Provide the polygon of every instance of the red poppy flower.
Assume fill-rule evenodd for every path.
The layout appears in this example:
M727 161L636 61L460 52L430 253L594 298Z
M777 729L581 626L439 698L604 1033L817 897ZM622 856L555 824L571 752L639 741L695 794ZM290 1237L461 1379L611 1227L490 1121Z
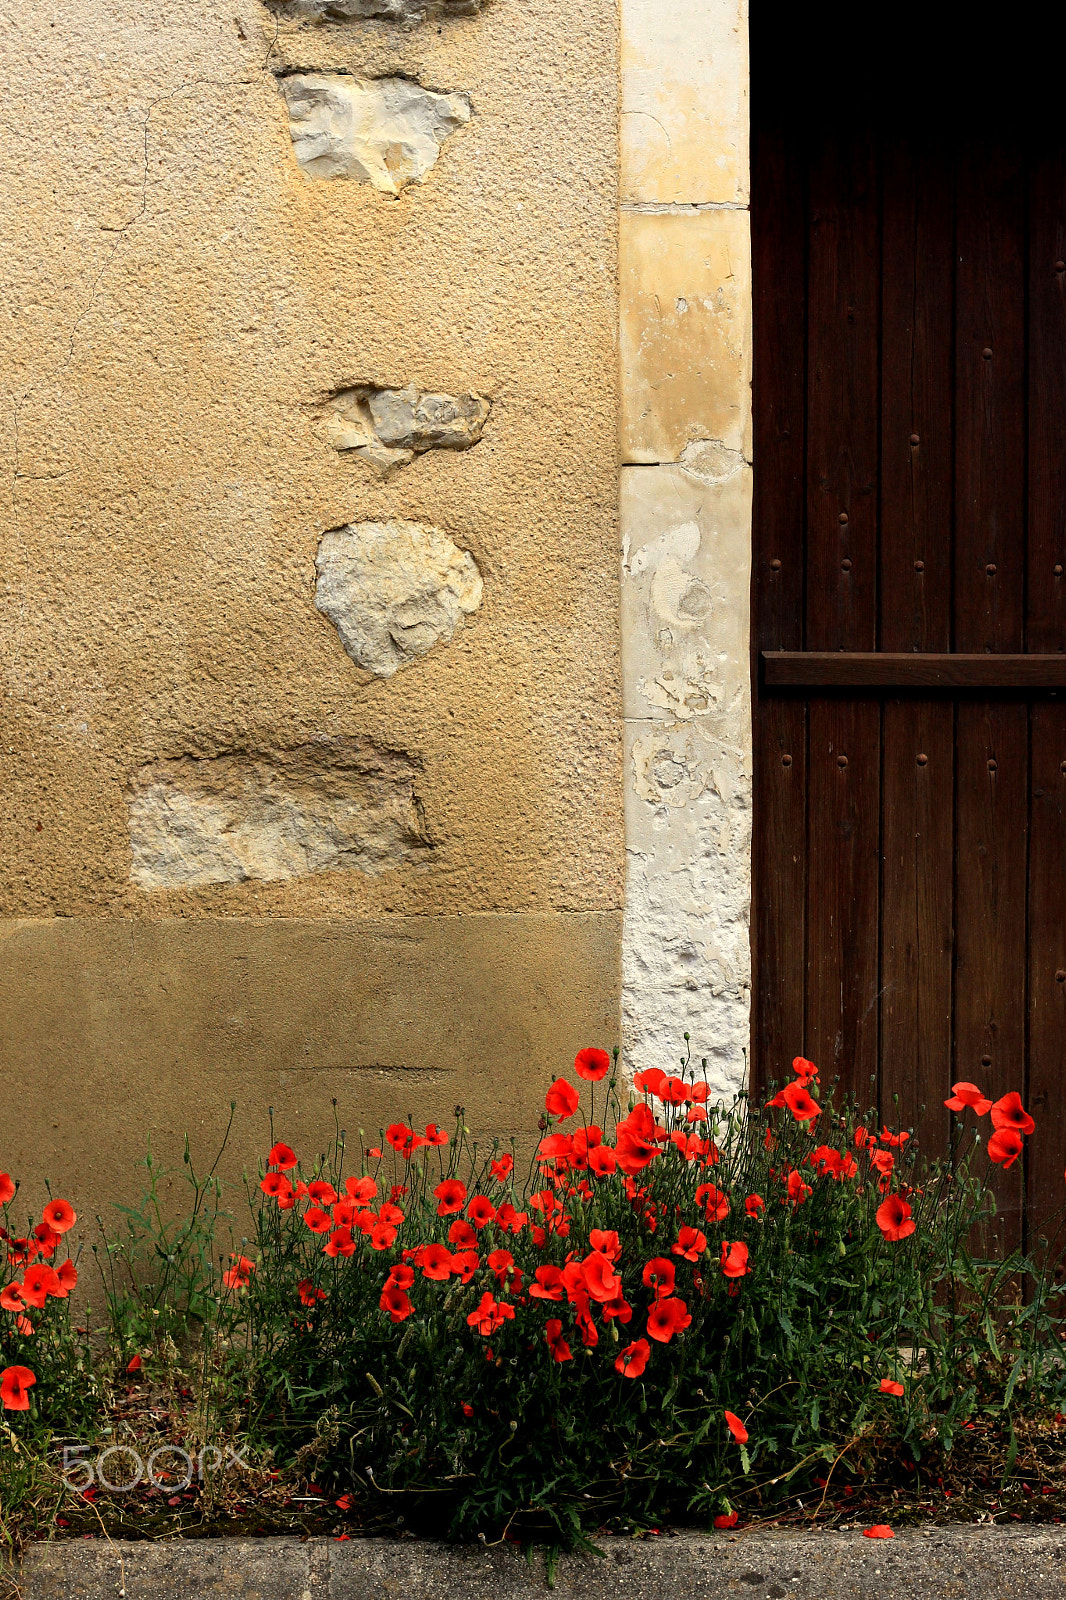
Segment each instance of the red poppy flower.
M894 1380L887 1378L880 1380L880 1391L889 1395L896 1397L902 1396L905 1392L904 1385Z
M297 1285L297 1291L300 1302L306 1307L313 1307L317 1302L326 1298L326 1291L314 1285L310 1279L301 1279Z
M469 1402L463 1402L460 1408L462 1413L465 1418L472 1418L474 1415L474 1408Z
M613 1263L618 1261L622 1248L619 1236L616 1230L606 1230L594 1228L590 1230L589 1241L593 1249L605 1255Z
M268 1171L261 1181L260 1190L270 1198L294 1198L294 1193L291 1182L280 1171Z
M505 1283L509 1274L514 1266L514 1258L508 1250L498 1249L489 1253L486 1258L486 1263L501 1284Z
M654 1287L657 1300L673 1295L675 1284L675 1267L669 1260L663 1257L649 1259L644 1267L642 1275L642 1281L646 1287Z
M704 1233L690 1226L684 1226L680 1229L677 1242L671 1246L671 1252L693 1262L707 1249L707 1240Z
M713 1524L716 1528L725 1529L734 1527L737 1523L739 1514L735 1511L731 1511L730 1513L717 1515L713 1520Z
M895 1159L891 1152L879 1150L871 1152L869 1157L871 1166L885 1177L890 1176L894 1168Z
M355 1254L356 1246L350 1226L344 1225L334 1229L323 1248L323 1252L332 1258L342 1257L347 1258Z
M494 1221L496 1217L496 1209L484 1195L475 1195L469 1202L466 1209L468 1218L474 1227L479 1229Z
M308 1207L304 1214L303 1219L306 1226L313 1232L320 1234L330 1232L332 1225L332 1219L329 1212L318 1206L313 1205Z
M707 1114L706 1109L703 1105L697 1104L690 1105L686 1113L686 1119L688 1122L707 1121Z
M468 1248L475 1247L477 1243L477 1236L473 1227L467 1222L459 1217L450 1226L447 1237L450 1243L460 1248Z
M556 1301L563 1299L564 1287L563 1272L558 1266L546 1265L537 1268L528 1292L534 1298Z
M861 1125L855 1129L854 1140L855 1146L860 1149L864 1149L876 1145L877 1141L877 1136L864 1126Z
M231 1255L232 1267L223 1273L222 1281L226 1287L232 1287L244 1289L250 1285L251 1275L256 1269L256 1263L242 1255Z
M78 1280L78 1273L72 1260L68 1259L60 1265L56 1271L59 1286L58 1290L52 1292L56 1298L65 1298L76 1287Z
M737 1415L728 1410L724 1410L724 1416L727 1426L735 1441L741 1444L747 1443L749 1436L748 1431Z
M707 1220L712 1222L724 1220L730 1213L730 1200L728 1194L721 1191L713 1184L703 1184L696 1189L695 1198L696 1204L704 1206Z
M453 1271L453 1262L452 1253L441 1244L435 1243L426 1247L421 1253L420 1263L424 1277L437 1281L447 1281Z
M659 1152L659 1131L649 1107L644 1103L639 1103L616 1127L616 1159L618 1167L626 1174L634 1175L648 1166Z
M688 1089L683 1079L676 1076L665 1077L658 1091L659 1098L667 1104L678 1105L684 1104L688 1099Z
M584 1277L587 1292L591 1299L601 1303L614 1299L621 1293L622 1287L621 1277L614 1272L614 1265L602 1251L592 1251L580 1264Z
M33 1236L37 1243L39 1254L46 1257L53 1256L60 1239L60 1235L54 1232L46 1222L41 1222L34 1227Z
M745 1210L747 1215L752 1218L757 1218L765 1209L765 1203L761 1196L757 1194L750 1194L745 1201Z
M1011 1128L1023 1135L1031 1135L1035 1130L1035 1122L1025 1110L1019 1094L1013 1090L993 1104L991 1108L991 1118L994 1128L998 1131ZM47 1220L47 1207L45 1214Z
M791 1112L797 1122L811 1121L817 1118L821 1109L811 1096L804 1084L796 1082L785 1086L780 1097Z
M463 1284L469 1283L480 1266L480 1259L476 1251L471 1249L465 1249L454 1253L452 1259L453 1271L458 1274Z
M22 1296L21 1285L16 1281L0 1291L0 1308L9 1312L21 1312L26 1304Z
M960 1113L970 1108L980 1117L991 1111L992 1102L982 1094L979 1088L972 1083L963 1081L952 1085L952 1096L943 1103L947 1108Z
M547 1321L545 1328L545 1338L555 1361L561 1363L572 1359L572 1353L568 1344L563 1336L563 1326L560 1319L552 1318Z
M798 1055L792 1062L792 1070L798 1079L805 1084L813 1080L817 1082L819 1075L819 1070L814 1063Z
M13 1199L16 1192L16 1186L10 1175L5 1172L0 1172L0 1205L6 1205Z
M40 1251L36 1240L24 1237L10 1239L8 1246L8 1260L10 1264L17 1266L24 1265L32 1261Z
M438 1200L437 1213L440 1217L460 1212L465 1202L467 1194L466 1185L460 1180L454 1178L444 1180L433 1189L434 1197Z
M22 1411L29 1410L28 1388L36 1382L36 1377L30 1369L24 1366L17 1365L6 1368L0 1375L0 1398L5 1409Z
M410 1288L414 1282L415 1272L407 1263L394 1265L391 1269L386 1282L402 1288Z
M899 1241L915 1232L916 1224L912 1219L911 1206L898 1195L891 1195L881 1204L875 1215L875 1219L885 1238L893 1242Z
M641 1338L624 1347L615 1360L614 1367L623 1377L636 1378L642 1375L645 1370L651 1354L651 1347L646 1339Z
M1013 1127L997 1128L988 1140L987 1152L991 1161L1003 1165L1004 1170L1008 1169L1024 1150L1024 1140L1022 1134Z
M324 1180L315 1180L308 1185L308 1196L317 1206L330 1207L338 1200L338 1194L331 1184Z
M692 1084L690 1091L690 1099L695 1103L700 1104L704 1104L708 1101L710 1092L710 1085L705 1081L701 1080Z
M666 1081L666 1075L661 1068L651 1068L634 1075L634 1088L641 1093L649 1093L659 1098L662 1086Z
M497 1211L497 1225L505 1230L517 1235L529 1221L527 1212L518 1212L510 1202L505 1202Z
M804 1182L801 1174L796 1170L791 1170L788 1176L787 1185L787 1195L795 1208L804 1203L808 1196L813 1192L810 1186Z
M598 1082L602 1080L610 1070L611 1059L607 1052L593 1047L588 1047L578 1051L575 1058L574 1067L576 1075L586 1081Z
M686 1303L679 1298L665 1298L657 1301L649 1311L646 1326L646 1330L649 1335L660 1342L667 1342L679 1331L691 1325L691 1317L688 1312Z
M128 1362L125 1369L128 1374L134 1374L140 1371L142 1367L142 1357L138 1354L134 1354Z
M57 1273L45 1263L37 1263L26 1268L21 1287L22 1296L27 1304L39 1309L44 1307L48 1294L58 1298L65 1297Z
M490 1170L492 1174L498 1181L503 1182L510 1176L514 1168L513 1155L507 1153L490 1163Z
M479 1306L466 1317L467 1323L485 1337L489 1336L500 1328L505 1320L514 1320L514 1307L506 1303L500 1303L495 1300L490 1292L486 1291L482 1296Z
M887 1127L883 1127L881 1135L881 1142L887 1146L892 1147L901 1147L910 1137L910 1132L903 1130L897 1133L892 1133Z
M894 1533L888 1525L873 1525L869 1529L863 1530L863 1536L868 1538L877 1539L890 1539L895 1537Z
M55 1234L61 1235L67 1232L77 1221L77 1216L69 1202L63 1199L57 1198L50 1201L44 1208L42 1214L43 1220Z
M379 1298L379 1307L388 1313L393 1324L399 1323L412 1314L414 1307L406 1292L396 1284L386 1283Z
M750 1270L749 1263L749 1252L746 1243L739 1241L733 1242L721 1241L721 1270L726 1279L736 1279L747 1274Z
M627 1325L632 1319L632 1308L622 1295L612 1300L600 1303L601 1314L605 1322L616 1319Z
M397 1228L405 1221L405 1214L400 1207L390 1202L386 1202L381 1205L378 1215L381 1222Z
M289 1171L297 1165L298 1159L293 1149L283 1142L277 1142L268 1153L267 1162L268 1166L276 1167L283 1171Z
M349 1198L359 1204L368 1204L378 1195L378 1187L376 1182L368 1176L356 1177L352 1176L345 1180L345 1191Z
M575 1113L579 1104L579 1093L566 1079L558 1078L550 1087L545 1096L545 1107L549 1113L562 1119L567 1119Z
M434 1147L445 1146L449 1141L449 1134L436 1124L428 1124L425 1130L424 1140L425 1144Z
M608 1146L600 1145L588 1150L587 1162L589 1170L597 1177L606 1177L612 1175L617 1169L617 1159L616 1152Z

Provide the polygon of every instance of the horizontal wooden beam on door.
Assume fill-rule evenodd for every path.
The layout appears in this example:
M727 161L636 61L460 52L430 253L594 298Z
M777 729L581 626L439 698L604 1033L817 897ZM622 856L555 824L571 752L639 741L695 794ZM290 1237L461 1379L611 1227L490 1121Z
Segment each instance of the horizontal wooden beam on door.
M969 690L1023 692L1066 689L1066 652L1051 654L993 654L880 652L762 651L761 658L763 689L802 689Z

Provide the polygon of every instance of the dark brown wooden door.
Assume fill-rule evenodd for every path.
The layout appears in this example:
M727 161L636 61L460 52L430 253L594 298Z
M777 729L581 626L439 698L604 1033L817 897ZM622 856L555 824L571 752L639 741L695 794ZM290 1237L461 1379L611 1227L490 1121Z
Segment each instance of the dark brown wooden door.
M803 1052L889 1120L918 1127L931 1144L946 1137L949 1084L970 1078L994 1096L1017 1087L1039 1121L1038 1135L1004 1187L1007 1238L1020 1236L1026 1185L1031 1229L1063 1201L1066 1160L1066 312L1066 125L1041 120L1020 83L1006 92L993 48L983 68L990 92L982 103L956 57L893 59L893 70L856 76L850 45L785 36L754 6L752 223L755 308L755 959L754 1062L764 1082Z

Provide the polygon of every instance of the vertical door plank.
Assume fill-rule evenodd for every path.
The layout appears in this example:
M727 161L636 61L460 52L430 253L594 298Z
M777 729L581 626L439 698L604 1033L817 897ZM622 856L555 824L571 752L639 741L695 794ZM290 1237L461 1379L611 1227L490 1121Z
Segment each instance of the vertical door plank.
M960 156L957 185L955 571L955 649L962 651L1018 651L1024 648L1026 419L1025 264L1025 176L1021 157L996 146L969 146Z
M954 157L946 145L897 139L885 144L882 182L882 345L880 595L879 643L884 650L946 651L951 647L954 346ZM951 1071L951 988L952 980L954 713L949 703L903 699L886 701L883 709L881 959L881 1103L884 1119L917 1128L923 1148L931 1154L945 1147L950 1122L943 1103Z
M951 1081L952 1058L954 707L950 702L886 701L883 710L883 747L881 1111L887 1123L916 1129L923 1150L930 1156L946 1148L950 1120L943 1104Z
M758 649L800 649L803 645L806 359L806 235L804 150L793 129L764 124L754 131L752 224L755 340L753 386L755 449L753 579ZM757 1084L782 1077L804 1046L806 839L806 717L803 702L771 697L757 700L754 842L754 955L753 1060Z
M1029 1108L1038 1126L1028 1145L1029 1244L1037 1248L1041 1231L1066 1200L1066 1117L1062 1116L1066 1093L1066 706L1036 703L1031 711L1032 795L1029 900L1030 968L1030 1055ZM1066 1240L1058 1239L1058 1252L1066 1250Z
M1013 1088L1024 1093L1026 1050L1026 924L1028 785L1028 742L1027 707L1013 703L962 703L957 709L955 1077L978 1083L994 1100ZM1000 1207L1007 1215L995 1232L1009 1248L1021 1241L1022 1165L1019 1161L995 1183Z
M1066 1196L1066 1120L1061 1113L1066 1096L1066 707L1036 702L1030 715L1032 789L1029 894L1029 1106L1038 1126L1028 1148L1028 1243L1039 1252L1040 1235ZM1027 648L1050 653L1066 649L1066 451L1062 445L1066 407L1066 150L1043 147L1030 176L1029 486ZM1065 1240L1057 1241L1058 1275L1063 1276Z
M883 182L882 371L880 590L880 649L894 651L947 651L951 646L953 470L954 311L954 159L949 147L894 141L885 148Z
M813 699L809 711L809 819L807 1044L809 1056L821 1066L823 1083L839 1077L843 1089L855 1092L863 1109L877 1103L876 1077L878 1061L879 705L873 700Z
M1027 648L1041 653L1066 650L1066 451L1063 432L1066 425L1066 151L1059 149L1044 153L1035 165L1030 182L1030 250L1029 273L1030 313L1029 362L1029 488Z
M1025 253L1025 177L1021 156L1002 145L971 145L962 152L957 177L956 400L954 647L961 651L1017 651L1024 648L1026 442ZM1028 709L1020 703L961 703L957 712L955 1066L957 1077L978 1082L995 1098L1012 1089L1025 1090L1027 953ZM1003 1216L995 1231L1003 1245L1021 1242L1022 1174L1020 1162L997 1179L996 1189Z
M877 646L877 569L880 268L877 160L872 137L848 128L820 137L811 162L808 262L807 648L869 650ZM808 713L809 827L806 1052L822 1066L824 1079L836 1076L867 1105L876 1094L879 966L879 818L880 706L875 702L825 699L812 700Z
M878 388L879 282L880 275L877 164L872 139L859 133L821 137L816 145L810 175L808 423L807 480L807 647L816 650L871 650L877 647Z

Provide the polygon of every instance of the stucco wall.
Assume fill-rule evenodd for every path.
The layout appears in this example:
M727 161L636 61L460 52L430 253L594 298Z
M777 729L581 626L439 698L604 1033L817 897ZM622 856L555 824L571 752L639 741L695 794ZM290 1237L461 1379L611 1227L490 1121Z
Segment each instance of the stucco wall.
M104 1140L111 1165L241 1100L251 1149L265 1105L300 1102L311 1121L336 1092L367 1127L408 1109L443 1116L455 1101L506 1132L578 1045L616 1037L623 872L616 441L616 47L614 5L561 0L439 5L417 23L290 16L252 0L60 5L34 0L12 12L0 43L6 107L0 152L2 495L0 893L2 1166L95 1179ZM399 84L371 124L328 134L325 177L298 162L294 80L332 82L334 99ZM411 417L427 395L450 397L440 449L440 405L380 439L366 420L379 392L407 391ZM12 1115L45 1090L53 1115L32 1125Z

